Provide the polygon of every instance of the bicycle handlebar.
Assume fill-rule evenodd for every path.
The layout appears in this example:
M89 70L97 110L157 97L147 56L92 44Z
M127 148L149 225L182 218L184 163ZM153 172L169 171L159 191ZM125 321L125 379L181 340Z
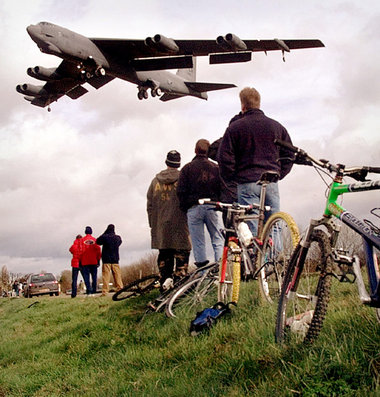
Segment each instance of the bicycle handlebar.
M296 154L293 159L293 163L312 166L313 163L320 167L324 168L332 172L343 172L343 175L351 177L356 180L361 181L365 181L368 173L380 173L380 167L374 167L366 166L346 168L341 164L332 164L327 160L322 159L318 160L309 155L308 153L301 149L288 143L288 142L276 139L274 142L277 145L282 147Z
M211 199L205 198L203 199L199 199L198 202L201 205L211 205L216 207L216 210L222 211L229 208L237 210L243 211L248 214L252 212L255 209L259 209L260 205L255 203L251 205L246 205L235 203L232 204L228 203L219 202L215 201L211 201ZM266 206L264 207L265 211L270 211L271 207L270 206Z

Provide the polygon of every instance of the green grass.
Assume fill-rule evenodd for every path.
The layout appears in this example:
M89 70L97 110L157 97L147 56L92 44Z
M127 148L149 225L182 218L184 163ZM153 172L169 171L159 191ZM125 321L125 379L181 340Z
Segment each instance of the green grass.
M175 319L168 319L161 313L144 315L145 304L153 295L115 303L109 298L78 298L50 297L0 299L0 396L39 396L168 396L370 396L380 395L379 377L380 369L380 326L377 322L374 309L360 305L354 285L333 284L332 291L333 295L323 330L317 342L309 349L293 346L286 348L276 345L274 341L275 308L259 302L257 282L242 283L241 300L231 315L222 318L209 333L195 337L189 336L189 322Z

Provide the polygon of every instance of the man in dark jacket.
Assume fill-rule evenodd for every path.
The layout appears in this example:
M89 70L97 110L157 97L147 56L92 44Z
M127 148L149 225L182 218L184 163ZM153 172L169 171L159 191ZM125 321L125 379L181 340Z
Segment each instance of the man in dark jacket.
M192 242L195 265L201 266L207 263L204 229L205 224L209 233L214 253L214 258L217 262L222 256L224 240L220 230L223 228L220 213L215 211L213 206L207 205L199 205L198 200L202 198L209 198L213 201L219 201L221 188L221 184L218 165L210 161L207 156L210 143L206 139L201 139L196 142L195 151L196 155L192 161L184 166L180 173L177 190L180 203L181 209L187 213L187 217L188 225Z
M218 154L218 160L222 178L228 181L233 181L237 182L238 203L243 204L259 203L261 190L261 186L257 183L264 171L273 171L278 173L280 179L284 178L290 171L293 163L289 160L289 153L274 144L274 140L278 139L291 143L290 137L286 129L278 122L266 116L260 108L261 100L259 92L255 89L246 87L240 93L241 108L243 115L229 125L223 137ZM271 206L271 211L266 213L266 219L273 213L279 211L280 207L278 183L270 183L267 188L265 204ZM257 222L248 222L254 235L256 236Z
M116 289L117 291L124 287L123 286L121 275L121 272L119 264L119 247L122 242L121 236L115 234L115 226L112 224L110 224L104 233L96 239L96 243L103 246L102 253L102 279L103 283L102 292L102 296L104 296L108 293L109 289L110 274L112 273L114 278Z
M179 152L173 150L168 153L165 161L167 168L158 173L152 181L147 192L147 209L149 225L151 229L151 248L160 250L157 260L161 278L160 283L163 290L169 288L175 278L180 277L187 274L188 264L191 246L186 216L180 209L179 202L176 192L181 158Z

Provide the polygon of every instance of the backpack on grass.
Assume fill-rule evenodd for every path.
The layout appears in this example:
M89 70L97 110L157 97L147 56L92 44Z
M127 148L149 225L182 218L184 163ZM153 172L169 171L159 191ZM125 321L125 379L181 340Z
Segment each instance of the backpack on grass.
M207 308L202 311L197 313L196 318L191 322L190 327L190 335L195 336L206 330L210 329L221 316L230 312L229 304L225 304L222 302L217 302L214 306Z

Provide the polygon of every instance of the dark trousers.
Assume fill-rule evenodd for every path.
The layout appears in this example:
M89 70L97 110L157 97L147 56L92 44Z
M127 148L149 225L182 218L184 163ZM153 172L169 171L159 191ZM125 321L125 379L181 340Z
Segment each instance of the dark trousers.
M163 284L167 278L171 278L176 279L187 274L188 265L190 252L185 250L167 249L160 249L157 261L160 274L160 284Z
M86 293L87 295L96 293L97 287L97 265L84 265L86 266L82 266L82 275L84 279L84 282L86 286Z
M71 296L72 298L76 297L77 293L77 281L79 272L81 273L83 278L82 266L81 266L77 268L76 267L72 267L72 289Z

